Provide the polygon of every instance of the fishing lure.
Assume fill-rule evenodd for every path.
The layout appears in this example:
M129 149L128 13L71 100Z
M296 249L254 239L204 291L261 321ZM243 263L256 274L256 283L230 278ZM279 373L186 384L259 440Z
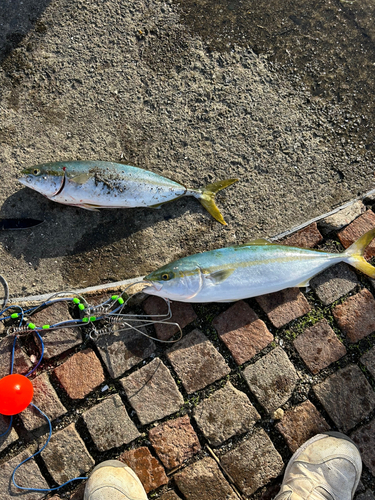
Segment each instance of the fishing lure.
M375 279L375 267L368 263L363 256L364 250L375 236L375 229L371 229L342 253L336 254L327 252L275 244L262 239L236 246L200 253L177 260L158 269L144 278L147 286L142 290L145 293L183 302L229 302L275 292L290 287L306 287L311 278L325 269L339 262L346 262L371 277Z
M185 196L192 196L198 199L207 211L221 224L226 225L223 217L215 203L214 197L217 192L235 183L238 179L230 179L216 182L200 189L189 189L176 182L152 172L137 167L110 162L98 161L71 161L69 162L54 162L38 165L22 171L23 176L19 180L22 184L39 192L51 200L68 205L77 206L89 210L97 210L101 208L115 208L142 207L159 208L166 203Z

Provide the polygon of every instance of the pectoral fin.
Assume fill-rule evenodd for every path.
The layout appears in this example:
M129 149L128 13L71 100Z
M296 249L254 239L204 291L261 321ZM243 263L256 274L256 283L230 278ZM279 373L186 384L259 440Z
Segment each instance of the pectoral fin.
M258 245L276 245L278 244L274 243L262 238L254 240L253 240L242 245L238 245L241 246Z
M69 180L76 183L77 184L82 185L86 183L93 175L90 173L83 173L76 176L70 177L69 176Z
M234 269L224 269L226 270L222 270L216 271L207 275L205 275L205 278L210 280L216 285L222 282L228 278L234 271Z
M309 283L311 278L310 276L308 279L304 281L297 285L297 287L309 287Z

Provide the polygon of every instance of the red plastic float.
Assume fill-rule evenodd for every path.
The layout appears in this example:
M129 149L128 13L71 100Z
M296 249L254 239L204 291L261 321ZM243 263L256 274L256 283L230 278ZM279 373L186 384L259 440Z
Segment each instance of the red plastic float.
M25 376L18 374L11 374L0 379L0 414L11 416L17 414L23 411L30 403L33 397L33 386L30 380Z

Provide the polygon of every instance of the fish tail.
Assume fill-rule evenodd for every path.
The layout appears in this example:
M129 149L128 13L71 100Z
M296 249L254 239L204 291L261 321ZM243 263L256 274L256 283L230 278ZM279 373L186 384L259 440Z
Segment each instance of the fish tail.
M363 256L366 248L371 242L375 236L375 228L367 232L363 235L348 248L343 254L346 258L345 260L351 265L365 274L371 278L375 278L375 267L368 263Z
M205 209L219 222L224 225L227 225L223 217L215 203L214 199L217 192L225 188L238 181L238 179L227 179L210 184L198 190L192 191L191 194L197 198Z

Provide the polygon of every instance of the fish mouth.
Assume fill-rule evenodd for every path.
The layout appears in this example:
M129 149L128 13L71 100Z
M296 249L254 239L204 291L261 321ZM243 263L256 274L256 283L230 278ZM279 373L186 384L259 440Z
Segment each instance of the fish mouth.
M160 291L163 287L163 285L158 282L151 281L149 280L144 280L146 279L142 280L145 282L146 288L144 288L144 290L151 289L155 289L153 290Z

